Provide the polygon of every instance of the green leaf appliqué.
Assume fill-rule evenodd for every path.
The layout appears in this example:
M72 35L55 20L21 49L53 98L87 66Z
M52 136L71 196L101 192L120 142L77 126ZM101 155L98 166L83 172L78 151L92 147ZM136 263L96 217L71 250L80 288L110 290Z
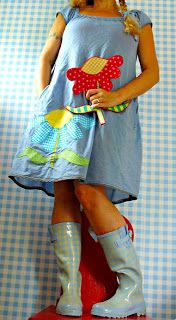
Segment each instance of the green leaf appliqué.
M88 166L89 162L89 159L81 156L73 151L68 149L69 150L65 150L59 154L55 154L55 159L63 158L64 159L71 163L78 165L84 166ZM26 149L21 153L16 156L19 158L21 158L26 156L31 161L36 164L43 164L48 162L51 161L51 157L46 157L42 155L37 151L31 147L26 147ZM51 163L51 167L53 168L54 167Z
M68 149L66 150L65 150L56 156L58 159L61 158L62 158L66 160L71 163L78 165L84 166L88 166L89 162L89 159L81 156L73 151Z
M51 159L42 155L37 151L31 147L26 147L26 148L22 153L18 154L18 156L16 157L21 158L26 156L34 163L39 164L43 164L49 161Z

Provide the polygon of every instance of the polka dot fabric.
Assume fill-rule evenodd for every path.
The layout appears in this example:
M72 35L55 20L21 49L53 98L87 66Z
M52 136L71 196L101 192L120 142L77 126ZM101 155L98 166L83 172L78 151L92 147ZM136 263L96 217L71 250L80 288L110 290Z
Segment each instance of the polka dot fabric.
M82 67L72 68L68 69L67 72L67 76L69 80L74 81L75 79L75 83L72 90L75 95L77 95L90 89L94 89L95 88L100 87L109 91L111 90L113 86L111 81L110 79L116 78L120 77L121 73L118 67L122 65L123 63L123 57L119 55L115 55L108 59L103 59L99 57L92 57L86 61ZM105 64L104 62L102 65L102 60L106 60ZM105 66L101 67L104 63ZM98 68L98 64L100 65ZM92 66L93 64L94 68Z

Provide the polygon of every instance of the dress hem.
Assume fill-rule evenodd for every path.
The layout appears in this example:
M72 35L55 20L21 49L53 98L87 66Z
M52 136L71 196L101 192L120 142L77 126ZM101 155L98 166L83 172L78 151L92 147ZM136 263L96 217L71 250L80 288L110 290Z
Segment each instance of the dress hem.
M26 178L28 177L18 176L9 175L8 177L15 183L20 187L27 190L40 190L44 192L49 196L54 197L54 194L46 191L46 189L38 186L39 187L32 186L32 187L24 185L19 182L15 179L15 176L21 178L19 177ZM117 204L129 201L137 200L137 195L133 195L126 191L122 190L119 188L103 184L102 183L88 182L89 184L102 185L106 187L110 187L116 189L125 193L129 194L129 197L127 198L121 199L117 201L110 201L114 204ZM75 180L76 178L82 180L84 179L79 177L74 177L70 178L70 177L66 179L57 180L53 181L43 181L46 182L53 182L65 180L72 179L74 178ZM40 179L36 179L32 178L34 180L38 180Z
M74 176L71 177L69 176L62 177L61 179L56 179L58 180L54 179L55 180L48 179L36 178L32 176L27 176L15 174L14 175L12 171L10 175L7 176L10 178L16 177L19 178L28 179L36 181L44 182L48 183L49 182L53 182L65 180L74 179L79 179L83 180L87 178L86 177Z

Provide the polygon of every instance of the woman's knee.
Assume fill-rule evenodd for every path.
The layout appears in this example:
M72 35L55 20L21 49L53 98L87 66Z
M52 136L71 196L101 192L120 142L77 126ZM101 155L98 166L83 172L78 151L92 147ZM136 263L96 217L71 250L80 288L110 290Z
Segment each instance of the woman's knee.
M98 185L85 184L79 183L78 181L74 183L75 187L75 194L80 203L86 208L88 209L96 205L97 201L100 201L102 194L105 195L105 190L104 186Z

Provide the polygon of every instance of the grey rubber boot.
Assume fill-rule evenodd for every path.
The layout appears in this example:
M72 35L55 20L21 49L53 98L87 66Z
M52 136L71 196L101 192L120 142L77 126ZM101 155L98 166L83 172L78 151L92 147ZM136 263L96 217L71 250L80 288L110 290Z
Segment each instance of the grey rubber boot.
M111 270L117 273L119 286L114 296L106 301L102 302L96 304L92 306L91 314L102 317L123 318L135 314L139 315L138 316L146 314L146 309L142 289L142 276L139 264L132 241L128 232L127 225L114 231L98 236L98 240L103 248L107 261Z
M49 226L49 231L52 242L54 246L54 251L57 258L58 268L58 275L62 290L62 294L56 307L56 312L59 314L71 316L81 316L82 314L81 290L81 275L79 271L80 260L81 254L81 230L80 223L72 222L65 222L61 223L55 224Z

